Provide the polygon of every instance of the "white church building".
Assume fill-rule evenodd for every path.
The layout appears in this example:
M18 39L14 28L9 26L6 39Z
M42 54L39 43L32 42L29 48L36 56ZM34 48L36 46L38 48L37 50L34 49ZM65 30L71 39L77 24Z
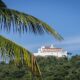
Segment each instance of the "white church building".
M67 51L62 48L57 48L52 45L50 46L42 46L39 50L38 48L38 52L33 54L35 55L33 56L41 56L46 57L44 56L49 56L62 57L67 57L68 56Z

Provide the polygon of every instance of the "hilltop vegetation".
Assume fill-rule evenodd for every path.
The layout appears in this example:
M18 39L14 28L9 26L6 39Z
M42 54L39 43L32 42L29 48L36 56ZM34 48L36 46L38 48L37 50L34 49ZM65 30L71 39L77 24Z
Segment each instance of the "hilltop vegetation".
M42 73L43 80L80 80L80 56L73 56L73 57L69 59L65 58L61 58L49 57L44 57L46 58L41 57L37 57L38 65L39 63ZM11 62L8 64L7 64L3 62L1 62L0 65L0 80L32 80L32 75L30 71L24 66L25 67L17 66L19 67L13 66L15 65ZM35 78L34 80L36 79L37 80L39 79Z

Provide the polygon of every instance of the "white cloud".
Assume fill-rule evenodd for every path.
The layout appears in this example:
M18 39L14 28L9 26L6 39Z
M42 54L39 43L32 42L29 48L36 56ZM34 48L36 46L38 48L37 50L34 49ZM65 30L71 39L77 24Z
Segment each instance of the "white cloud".
M61 44L66 44L66 45L70 44L68 45L73 44L80 44L80 37L73 37L65 39L62 43L61 41Z
M37 49L41 47L43 45L48 45L52 44L56 46L56 47L60 47L66 49L67 51L76 52L74 51L79 51L80 49L80 36L77 36L73 37L68 37L66 38L61 42L54 41L56 42L52 41L54 40L44 42L44 40L41 44L41 42L37 43L39 42L35 43L37 42L33 43L25 44L21 44L22 46L29 50L33 52L37 51Z
M73 51L80 50L80 36L75 36L77 37L69 37L67 38L63 41L59 43L60 42L55 43L55 45L64 47L66 49L70 51Z

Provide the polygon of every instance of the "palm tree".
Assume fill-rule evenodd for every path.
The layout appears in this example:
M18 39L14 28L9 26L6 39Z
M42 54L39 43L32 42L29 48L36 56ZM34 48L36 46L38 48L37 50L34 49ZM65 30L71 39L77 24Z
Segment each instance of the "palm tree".
M0 1L0 28L1 30L6 29L4 30L9 31L13 30L13 32L15 31L19 33L22 33L30 31L31 32L35 34L44 34L46 32L52 35L58 40L62 40L63 38L52 28L47 24L44 22L38 19L31 15L21 12L11 9L8 8L5 3L1 0ZM30 52L24 48L23 48L15 43L11 41L10 40L5 38L2 36L0 36L0 52L2 57L4 58L8 57L11 61L13 59L16 64L18 65L20 63L28 65L29 69L31 70L34 75L41 75L41 73L35 57Z

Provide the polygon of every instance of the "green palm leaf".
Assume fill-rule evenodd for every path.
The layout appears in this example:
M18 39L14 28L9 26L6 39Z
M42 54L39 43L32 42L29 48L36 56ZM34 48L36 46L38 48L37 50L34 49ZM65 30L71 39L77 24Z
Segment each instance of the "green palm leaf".
M41 76L41 73L37 63L36 59L29 51L24 48L23 48L15 43L11 41L10 40L5 38L1 36L0 37L0 51L1 57L6 59L7 57L11 60L13 60L16 65L22 64L26 64L30 70L31 70L33 74L37 76Z
M47 24L44 22L43 22L40 20L28 14L23 13L18 11L6 8L0 8L0 26L1 24L0 28L2 29L3 28L7 30L8 31L10 31L12 25L13 32L14 31L21 33L24 32L22 33L27 32L29 31L34 33L35 34L44 34L46 32L51 34L58 40L62 40L63 39L60 35L59 33L58 33L52 28Z
M2 7L7 8L6 4L1 0L0 1L0 9Z

